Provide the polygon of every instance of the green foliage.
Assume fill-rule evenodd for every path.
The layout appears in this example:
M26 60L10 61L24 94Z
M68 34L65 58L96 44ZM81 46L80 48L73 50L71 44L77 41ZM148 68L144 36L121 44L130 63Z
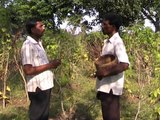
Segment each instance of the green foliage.
M0 7L0 26L3 30L5 28L9 29L10 26L9 19L10 21L9 17L10 15L6 8L2 7ZM2 31L2 30L1 29L1 31Z
M57 68L59 69L53 70L56 77L55 83L55 87L53 89L51 101L50 117L55 118L61 117L63 119L77 119L98 120L102 119L101 112L100 103L96 100L95 83L95 79L91 75L95 69L93 62L96 57L92 57L94 50L98 50L102 47L103 41L106 37L100 32L85 34L73 35L63 30L60 30L59 33L53 33L53 31L47 30L43 38L43 43L46 50L49 56L50 61L51 60L59 57L62 61L62 65ZM159 88L160 84L159 80L160 78L159 74L160 64L160 49L159 45L160 41L160 34L152 32L152 30L144 27L140 25L136 25L133 27L125 28L122 32L122 37L126 46L126 49L129 56L130 64L130 68L125 73L125 84L124 93L121 100L121 120L129 120L133 119L142 120L148 120L146 119L154 120L160 118L160 108L159 104L160 94L160 90ZM17 81L22 78L16 73L14 72L10 74L8 81L11 91L11 102L8 106L6 110L1 111L0 115L0 119L27 119L28 104L22 100L22 102L17 101L23 99L25 95L21 92L24 92L23 83ZM6 37L1 37L0 39L5 38L3 42L1 40L0 44L3 46L0 50L2 52L4 47L6 50L10 50L10 42L6 40L11 38L7 34L5 29L1 29L1 33ZM16 106L12 107L16 100L17 102ZM18 45L20 46L22 41L18 41ZM65 114L68 117L64 117L64 112ZM8 52L13 53L12 50ZM12 62L12 55L10 59ZM11 62L13 65L15 64Z
M153 33L150 29L142 28L144 27L138 25L132 28L126 29L126 32L122 33L129 55L131 64L129 69L126 73L125 96L124 103L126 107L130 105L129 112L122 110L123 114L122 119L130 119L136 117L132 115L138 114L139 119L145 119L149 118L154 119L154 115L158 113L157 104L153 105L150 100L152 99L149 95L152 91L156 90L157 83L155 81L154 71L153 71L155 63L154 60L156 56L156 50L157 46L156 45L158 34ZM94 68L92 59L84 59L83 54L87 53L88 57L89 58L90 54L88 54L89 51L83 51L85 50L90 50L86 48L88 43L101 43L95 45L101 45L103 40L106 37L98 33L93 33L86 36L78 37L80 36L74 36L68 33L62 32L62 34L57 36L54 33L54 39L51 44L46 42L48 45L45 46L52 46L58 45L52 48L57 49L51 53L56 56L61 56L58 58L63 58L62 66L66 66L60 68L56 73L58 79L63 89L63 93L62 95L64 100L65 106L66 111L71 105L77 105L79 104L74 102L77 101L77 97L81 94L72 86L76 85L80 87L85 84L78 81L77 80L83 79L91 74L91 71L94 72ZM140 111L145 111L145 114L141 113L137 113L138 109L138 102L140 105ZM51 51L52 47L48 47L48 51ZM155 100L159 99L159 96L153 99ZM155 110L149 110L150 106ZM73 87L69 88L68 89L68 84ZM88 90L81 90L82 93ZM76 93L78 95L76 98ZM74 91L71 90L74 88Z
M11 37L9 33L6 32L8 31L4 28L1 28L0 31L0 36L1 34L0 41L0 47L1 45L0 54L1 59L0 62L1 62L0 66L0 70L3 71L4 71L6 62L7 62L7 58L8 58L10 50L11 50L11 45L10 47L11 43Z
M1 36L0 39L0 43L1 47L0 52L0 70L1 72L0 77L1 75L0 80L1 85L0 89L3 91L1 95L0 96L1 99L3 99L3 108L5 108L6 100L8 100L10 96L10 91L7 90L10 90L8 86L7 88L7 83L8 73L9 75L8 68L10 55L11 45L10 47L11 43L11 38L10 34L8 34L6 29L5 28L1 28L0 31Z
M12 1L8 0L4 0L0 2L1 7L0 10L0 20L2 20L2 25L3 25L9 29L14 33L17 30L22 29L22 25L29 19L27 18L35 17L39 17L43 19L46 25L49 29L55 30L59 29L59 25L62 24L62 21L67 20L71 24L75 26L81 26L83 23L81 23L82 19L87 28L91 28L92 25L97 25L102 17L109 12L114 12L121 15L123 19L123 23L125 27L126 26L134 25L135 22L139 21L144 22L144 19L149 19L156 29L156 32L160 30L160 27L158 23L159 21L160 16L159 14L160 4L158 0L151 1L145 0L137 0L136 2L123 0L118 1L114 0L108 0L110 1L102 0L98 0L100 1L94 0L90 1L86 0L71 0L67 1L51 0L14 0ZM92 16L97 15L98 12L98 15L95 20L91 22L91 21L87 20L84 22L84 18L82 18L86 15Z
M159 117L159 109L158 104L159 104L158 100L160 96L158 90L159 92L159 81L158 83L159 76L157 71L155 71L156 65L158 68L160 62L157 58L159 51L157 48L159 48L159 34L152 32L152 30L148 28L144 28L143 26L139 25L135 25L134 27L126 29L124 33L123 34L123 38L126 45L128 54L129 54L130 64L131 62L130 68L126 73L126 82L125 86L126 92L130 94L129 95L127 99L132 101L139 104L139 109L137 109L138 118L143 120L147 119L147 115L149 119L158 119ZM142 113L138 113L138 111L146 111ZM137 104L137 108L138 108L138 104ZM152 110L149 109L153 108L152 109ZM145 113L147 114L142 114Z
M74 24L78 25L80 22L83 12L80 5L79 6L79 2L75 1L60 1L62 2L55 0L26 0L28 1L20 0L15 0L7 4L6 8L10 14L9 19L10 17L9 22L11 22L12 26L11 27L15 32L15 29L20 29L22 26L26 21L27 20L32 17L37 17L42 19L45 23L48 29L57 30L62 21L67 18L71 18L69 19L71 20L67 19Z
M140 0L136 0L136 2L132 0L118 0L120 1L115 0L111 0L105 1L107 0L102 0L96 1L98 0L94 0L90 1L83 1L83 5L86 11L89 15L95 15L97 11L99 14L98 19L104 18L103 17L104 15L110 12L113 12L118 14L122 16L123 20L123 25L126 26L134 25L138 21L144 22L144 19L147 19L151 21L155 27L155 30L156 32L160 30L159 20L160 16L160 4L159 0ZM94 22L96 22L95 20Z
M60 67L56 70L54 71L56 76L55 85L54 91L59 91L60 94L56 94L54 93L56 97L53 105L58 104L59 99L63 102L64 106L65 113L66 111L69 115L72 114L67 112L74 112L75 110L77 111L75 114L75 119L78 118L83 118L93 119L89 112L95 113L95 109L92 110L88 107L95 107L95 105L93 105L95 101L94 100L88 101L85 100L88 99L95 99L95 97L93 91L89 91L95 86L93 81L90 81L90 74L95 71L93 71L93 64L89 59L86 47L87 40L86 40L85 36L81 35L77 35L77 36L73 35L62 30L59 34L54 34L50 31L46 31L44 38L45 47L49 56L50 59L59 58L61 59L62 63ZM64 111L59 109L55 109L54 113L60 112L59 113L63 112ZM88 91L91 95L91 98L87 98L85 97L89 95L84 92ZM73 111L69 110L73 108L74 108ZM81 105L85 102L87 102L83 105ZM79 108L80 105L83 108ZM56 117L55 113L53 116ZM94 115L97 116L97 114Z

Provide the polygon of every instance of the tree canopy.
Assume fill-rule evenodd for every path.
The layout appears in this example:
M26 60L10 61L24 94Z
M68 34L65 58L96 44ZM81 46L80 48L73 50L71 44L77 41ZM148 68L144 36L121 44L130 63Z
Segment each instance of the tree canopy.
M99 18L98 19L102 18L104 15L110 12L114 12L115 13L120 14L123 19L123 25L127 26L132 25L137 21L144 22L145 19L149 19L153 25L154 25L156 29L155 32L160 31L160 19L159 21L160 15L160 1L158 0L123 0L95 0L89 1L89 0L84 4L87 6L91 9L95 9L99 14Z
M123 19L123 25L126 26L134 25L134 23L138 21L143 22L144 22L144 19L149 19L156 29L156 32L160 30L160 19L159 21L160 15L160 1L158 0L135 0L137 1L131 0L91 0L93 1L87 0L66 0L68 1L60 0L1 0L0 5L1 6L0 11L2 11L0 15L1 25L4 25L3 21L4 22L8 21L10 22L5 25L11 26L9 27L13 30L21 28L23 24L28 18L33 17L38 17L42 18L45 22L48 28L55 30L58 29L59 25L62 24L63 20L69 21L71 25L72 24L78 26L81 22L83 18L83 16L87 15L92 16L96 15L98 12L98 14L97 18L93 21L92 22L84 21L85 25L89 27L98 24L101 18L106 14L110 12L114 12L115 13L120 14ZM8 15L9 17L6 16Z

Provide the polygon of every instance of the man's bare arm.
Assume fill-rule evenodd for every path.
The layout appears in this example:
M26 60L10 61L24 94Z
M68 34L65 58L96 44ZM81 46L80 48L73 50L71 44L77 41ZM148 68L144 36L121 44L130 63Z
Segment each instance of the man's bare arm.
M35 75L40 73L46 70L53 69L57 68L61 63L61 61L57 59L56 60L52 60L50 63L39 66L37 66L35 67L30 64L27 64L23 66L24 73L27 75Z

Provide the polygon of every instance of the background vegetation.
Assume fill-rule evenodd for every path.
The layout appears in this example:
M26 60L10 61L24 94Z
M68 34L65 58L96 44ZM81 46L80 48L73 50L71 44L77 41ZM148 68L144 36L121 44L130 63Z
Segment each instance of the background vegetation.
M16 0L11 1L9 0L0 0L0 45L0 105L0 119L5 120L28 120L28 107L29 103L25 88L26 82L21 66L20 59L20 52L21 46L26 37L26 34L24 28L24 24L27 19L36 15L41 17L46 24L47 28L46 32L43 38L43 43L48 55L49 59L58 58L62 58L62 65L57 69L53 71L56 75L55 86L52 91L51 105L50 110L50 118L57 120L102 120L99 100L96 100L95 83L95 78L92 76L95 70L94 61L99 55L103 44L103 40L108 37L99 32L95 32L86 34L85 30L90 29L92 24L97 24L98 22L104 14L110 11L115 11L122 10L120 13L127 24L124 24L124 29L120 31L120 33L125 43L130 62L130 68L125 73L125 86L121 101L121 120L160 120L160 106L159 102L160 98L160 83L159 81L160 77L159 73L160 67L160 36L158 26L155 32L148 28L144 28L143 23L142 25L145 13L142 12L153 13L146 18L155 18L155 22L159 20L159 4L158 0L152 1L138 1L133 4L128 1L119 1L116 5L109 1L107 2L102 0L97 3L97 1L89 1L87 2L79 0L60 1L54 0L32 0L28 1ZM82 32L76 35L72 33L60 29L59 26L65 18L73 25L82 27ZM87 14L92 16L97 13L99 13L96 20L91 23L84 21L82 17ZM104 5L108 5L111 7L106 10ZM126 7L122 6L121 4L126 2ZM139 17L143 15L143 19ZM56 18L58 22L54 22ZM126 16L126 11L128 12Z

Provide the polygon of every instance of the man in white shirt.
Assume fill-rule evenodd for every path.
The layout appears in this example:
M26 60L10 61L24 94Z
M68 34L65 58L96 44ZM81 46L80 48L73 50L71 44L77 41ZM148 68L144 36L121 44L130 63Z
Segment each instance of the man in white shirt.
M103 19L102 23L102 27L103 33L108 35L109 39L105 40L104 41L104 45L102 49L102 56L108 54L110 54L116 56L118 59L118 64L114 66L106 68L106 69L96 71L97 79L96 83L97 93L97 98L100 99L101 103L102 110L103 120L120 120L120 104L119 106L120 99L120 95L122 95L123 88L124 82L124 74L123 72L128 69L129 65L128 55L127 55L124 43L123 42L123 41L119 35L118 31L120 26L121 26L121 20L118 15L114 14L107 14ZM105 74L106 71L110 74L106 76ZM98 78L103 78L99 80Z
M40 38L42 37L45 30L45 26L44 25L40 19L30 19L26 24L26 29L29 35L23 44L21 49L21 53L23 69L27 79L27 88L30 101L29 112L29 119L32 120L48 120L49 114L49 106L50 100L51 90L54 85L53 83L54 77L54 75L50 69L54 69L58 67L61 63L62 62L58 59L53 60L49 62L45 51L42 45L41 39Z

